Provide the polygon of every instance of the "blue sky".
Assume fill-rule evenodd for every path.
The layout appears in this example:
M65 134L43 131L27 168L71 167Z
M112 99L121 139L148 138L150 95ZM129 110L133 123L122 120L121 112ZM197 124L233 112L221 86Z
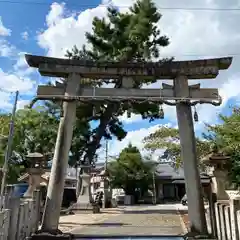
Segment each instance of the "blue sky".
M101 5L103 1L97 0L85 0L79 1L71 0L65 1L37 0L25 0L2 2L0 1L0 109L6 111L11 110L14 91L20 90L19 107L23 107L35 94L37 84L46 83L49 79L42 77L33 69L29 68L24 60L24 53L58 57L62 57L65 51L75 45L81 47L86 41L84 35L86 31L91 31L91 21L95 16L106 17L106 5ZM169 36L171 44L161 51L162 56L175 56L177 60L187 60L208 57L234 56L232 65L228 70L220 72L216 80L191 81L190 84L201 82L202 87L218 88L224 101L221 107L206 106L198 106L199 121L195 126L196 134L200 135L203 130L204 122L214 124L218 122L217 113L230 114L229 105L239 105L239 87L240 45L240 27L238 23L240 19L240 11L196 11L184 9L180 11L172 10L161 10L160 7L177 8L197 7L204 8L239 8L239 0L205 0L200 3L196 0L183 0L179 2L163 0L155 0L163 16L159 24L162 34ZM115 155L130 142L142 149L142 139L162 125L177 127L175 107L164 106L166 119L152 122L141 120L141 116L133 115L132 119L127 119L125 114L120 118L124 123L124 127L130 134L120 143L115 140L110 143L110 154ZM134 0L113 0L103 2L115 4L122 11L126 11L128 6L132 4ZM157 88L161 86L162 80L149 87Z

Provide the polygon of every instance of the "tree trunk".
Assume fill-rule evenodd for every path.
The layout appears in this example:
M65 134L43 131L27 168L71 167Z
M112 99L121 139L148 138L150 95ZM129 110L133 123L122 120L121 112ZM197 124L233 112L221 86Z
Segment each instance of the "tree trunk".
M104 113L103 117L100 121L100 123L98 127L91 143L90 143L86 153L84 157L84 160L86 160L86 163L89 164L91 163L96 152L98 146L105 132L107 125L111 119L112 116L114 111L114 107L115 106L112 105L108 106L105 113Z
M84 157L85 163L87 165L91 164L92 162L98 146L105 132L107 125L111 119L114 109L114 108L111 104L107 109L103 117L100 122L92 141L87 149L86 153ZM81 175L83 172L90 174L90 168L83 168L82 171L79 172L78 180L77 193L77 198L80 196L82 188L82 182ZM91 194L90 199L92 199L92 195Z

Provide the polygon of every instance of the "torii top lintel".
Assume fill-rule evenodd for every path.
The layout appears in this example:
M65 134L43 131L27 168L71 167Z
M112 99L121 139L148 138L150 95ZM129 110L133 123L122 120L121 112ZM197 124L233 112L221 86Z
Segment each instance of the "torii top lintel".
M215 78L218 74L220 70L228 69L232 62L232 57L219 58L187 61L152 62L135 63L131 62L124 63L120 62L99 62L79 60L74 60L31 55L24 55L29 66L32 67L38 68L41 75L45 76L60 77L65 77L74 72L79 74L83 77L98 79L98 78L111 79L117 78L121 76L144 78L167 79L172 79L179 75L184 75L188 77L188 79L208 79Z

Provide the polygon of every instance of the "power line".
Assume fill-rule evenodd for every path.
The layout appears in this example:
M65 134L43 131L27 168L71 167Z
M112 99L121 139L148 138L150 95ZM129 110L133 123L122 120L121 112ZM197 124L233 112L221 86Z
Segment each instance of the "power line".
M179 57L210 57L214 58L225 57L230 56L228 57L233 57L240 56L240 53L224 53L208 54L210 53L202 54L196 54L192 53L191 55L191 53L187 54L189 53L185 54L167 55L161 55L162 58Z
M207 8L201 7L158 7L159 10L174 10L193 11L220 11L224 12L235 11L240 11L240 8L219 8L205 7ZM18 4L35 5L39 5L48 6L52 4L53 3L30 1L23 1L5 0L1 0L0 3L13 4ZM97 5L85 4L80 4L72 3L68 5L77 6L82 8L86 8L105 7L103 8L107 7L114 6L114 5L109 4L107 5L104 4L96 6ZM131 6L127 5L124 5L120 6L116 6L118 8L128 8Z

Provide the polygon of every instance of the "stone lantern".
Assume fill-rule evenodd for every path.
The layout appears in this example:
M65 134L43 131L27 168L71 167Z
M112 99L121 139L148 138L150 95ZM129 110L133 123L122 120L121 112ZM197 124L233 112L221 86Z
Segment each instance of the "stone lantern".
M89 165L83 164L85 165L81 165L82 171L81 176L80 174L81 179L81 183L80 192L78 196L77 197L77 201L73 208L76 210L91 210L92 208L93 198L91 193L90 178L91 180L90 170L91 166Z
M40 187L41 181L41 177L47 167L47 160L45 156L40 153L36 152L34 153L30 153L26 156L27 160L29 163L29 167L27 170L29 187L28 188L24 195L24 197L32 198L34 190L35 190Z
M222 153L215 152L209 155L204 159L208 166L209 166L209 170L208 174L211 176L212 180L212 192L216 194L217 201L218 200L228 200L228 196L226 192L226 188L228 187L229 181L228 176L228 172L230 164L230 157L226 156Z

